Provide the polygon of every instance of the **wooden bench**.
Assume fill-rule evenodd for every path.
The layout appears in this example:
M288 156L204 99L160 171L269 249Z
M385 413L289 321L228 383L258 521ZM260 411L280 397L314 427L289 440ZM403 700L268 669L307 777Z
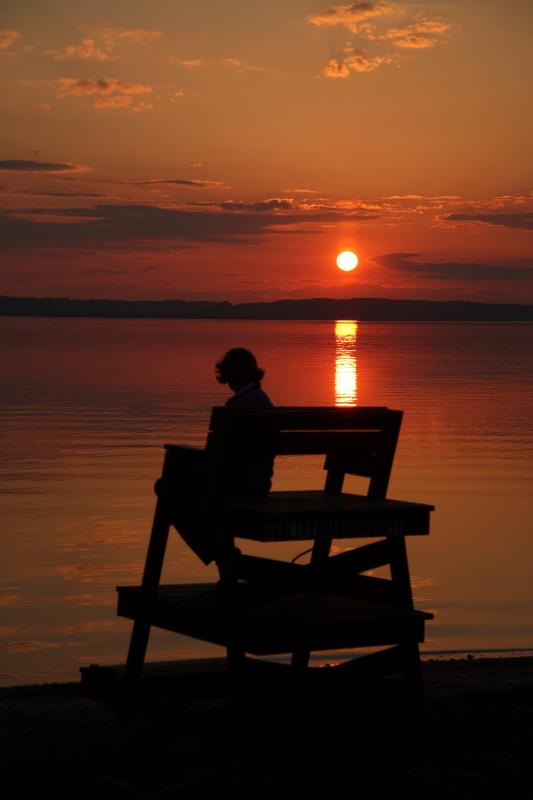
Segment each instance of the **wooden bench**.
M418 704L423 694L418 643L423 642L425 621L433 615L414 609L405 542L406 535L428 535L431 506L386 498L403 412L382 408L306 408L290 407L253 411L224 408L213 408L205 452L213 481L222 472L229 452L268 442L277 459L290 455L324 455L326 476L323 490L274 491L264 498L217 498L206 486L206 497L197 501L210 504L213 519L241 539L267 543L310 539L312 550L309 564L290 563L266 557L243 555L240 560L237 602L225 603L217 595L215 584L159 586L170 525L161 500L157 503L142 583L140 587L119 587L118 614L134 621L125 674L125 692L131 691L142 671L151 625L226 647L229 667L238 672L247 655L268 656L291 654L290 670L301 671L307 669L311 651L378 647L382 650L344 663L341 668L355 673L402 671ZM345 475L361 475L369 480L366 495L343 492ZM162 478L171 480L178 447L167 445ZM331 555L332 541L366 539L374 540ZM390 579L364 574L384 566L390 568Z

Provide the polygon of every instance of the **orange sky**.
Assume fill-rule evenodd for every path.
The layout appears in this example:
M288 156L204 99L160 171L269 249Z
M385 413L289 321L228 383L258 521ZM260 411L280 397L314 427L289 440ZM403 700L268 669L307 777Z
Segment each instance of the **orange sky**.
M132 1L27 0L4 10L0 40L3 127L0 136L0 182L2 258L0 293L14 295L248 300L322 296L343 297L371 296L533 302L530 75L532 6L528 0L464 0L442 3L363 2L330 6L315 0L257 0ZM349 248L358 251L361 265L351 274L341 274L334 265L337 251Z

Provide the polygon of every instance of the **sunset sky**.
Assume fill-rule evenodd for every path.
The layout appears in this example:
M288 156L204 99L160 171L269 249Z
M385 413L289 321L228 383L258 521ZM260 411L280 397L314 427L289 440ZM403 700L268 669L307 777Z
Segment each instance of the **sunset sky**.
M363 2L331 6L321 0L93 0L25 0L4 4L0 35L1 87L0 178L2 261L0 295L162 299L169 298L242 301L316 297L374 297L482 300L492 302L533 302L531 38L533 5L529 0L457 0L453 2ZM338 251L357 251L361 263L352 273L341 273L334 263Z

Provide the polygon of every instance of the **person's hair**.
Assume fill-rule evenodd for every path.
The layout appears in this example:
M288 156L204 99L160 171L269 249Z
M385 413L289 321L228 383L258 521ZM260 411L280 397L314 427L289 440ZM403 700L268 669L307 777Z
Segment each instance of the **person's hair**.
M248 350L244 348L235 348L228 351L221 360L216 363L216 376L218 381L223 384L229 383L242 384L256 382L260 382L264 376L265 371L258 366L255 356Z

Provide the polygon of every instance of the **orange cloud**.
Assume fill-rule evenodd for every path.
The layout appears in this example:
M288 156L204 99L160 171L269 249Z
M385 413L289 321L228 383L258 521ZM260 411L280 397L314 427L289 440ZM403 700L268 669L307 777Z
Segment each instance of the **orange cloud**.
M397 9L389 3L383 2L357 2L350 5L342 5L329 8L308 17L309 23L318 27L325 26L343 26L349 29L353 33L357 33L361 23L371 18L396 13Z
M130 95L121 94L117 95L107 96L95 100L93 107L98 109L115 108L125 108L131 106L132 100Z
M401 28L391 28L379 35L369 34L368 38L385 40L390 39L405 38L413 35L424 34L442 35L452 30L453 24L441 19L421 18Z
M10 30L2 29L0 32L0 50L7 49L13 46L17 40L21 38L21 34L19 32Z
M68 78L63 78L56 81L61 90L62 94L79 95L92 95L99 94L104 95L116 93L119 94L138 94L151 93L153 88L142 84L129 84L121 80L112 78L102 79L90 79L82 78L78 79Z
M228 66L234 67L237 71L241 72L246 71L262 71L263 67L256 66L247 64L240 59L234 57L230 57L224 59L222 63Z
M373 71L383 65L392 63L394 59L390 56L379 56L368 59L365 56L358 54L340 61L336 59L330 59L323 72L324 76L330 78L347 78L351 72L365 73Z
M203 65L202 59L179 59L176 57L172 56L168 58L168 63L174 63L189 68L195 68L199 67Z
M109 53L99 48L93 39L83 39L77 44L68 46L62 51L45 51L45 55L51 55L56 61L83 60L91 60L102 61L109 60L113 57Z
M134 96L153 92L153 88L144 84L130 84L114 78L100 79L84 79L63 78L55 81L59 87L61 96L69 95L80 96L99 96L92 106L97 109L122 108L128 108L134 111L147 111L153 106L143 102L133 102Z
M393 46L408 49L425 49L433 47L437 42L436 40L414 35L410 35L403 38L396 39Z
M40 162L32 160L2 160L0 163L0 171L22 172L45 173L83 172L90 171L92 168L68 162Z
M135 29L122 29L111 27L107 27L100 31L101 35L108 45L113 45L120 41L128 40L135 43L140 43L148 41L152 41L160 39L163 35L161 31L141 28Z

